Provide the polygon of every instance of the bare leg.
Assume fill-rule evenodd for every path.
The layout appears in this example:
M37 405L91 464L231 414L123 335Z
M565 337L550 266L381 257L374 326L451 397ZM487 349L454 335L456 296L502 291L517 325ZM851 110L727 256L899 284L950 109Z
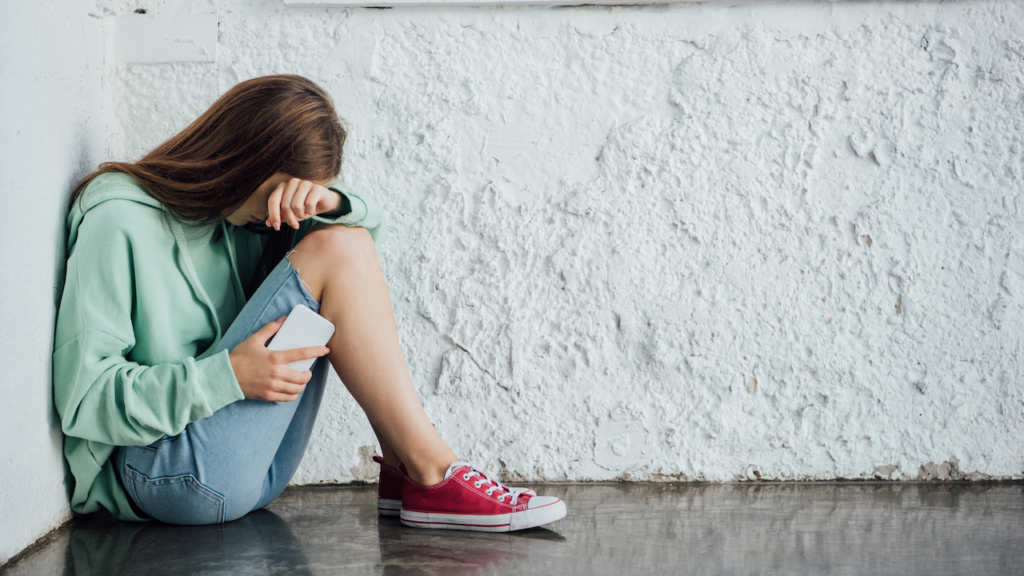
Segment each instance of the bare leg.
M396 470L401 462L400 458L383 436L376 426L375 427L371 421L371 426L376 436L381 447L382 457L384 461L384 464Z
M429 420L416 393L399 341L392 307L374 243L366 229L318 223L288 257L312 296L321 303L320 314L335 324L336 332L328 343L330 362L354 398L364 410L381 441L384 458L403 462L412 480L428 486L440 482L449 465L459 459L443 440Z

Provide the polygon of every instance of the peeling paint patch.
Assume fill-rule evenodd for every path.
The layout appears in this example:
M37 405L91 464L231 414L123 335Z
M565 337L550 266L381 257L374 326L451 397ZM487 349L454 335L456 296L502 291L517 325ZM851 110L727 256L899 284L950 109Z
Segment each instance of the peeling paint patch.
M884 466L879 466L874 468L874 477L877 479L898 479L898 471L899 467L895 465L886 465Z
M358 449L359 464L349 469L349 474L353 480L359 481L374 482L378 481L379 477L380 468L378 464L371 459L376 453L376 446L363 446Z
M598 426L595 430L594 456L596 463L604 468L611 470L622 471L637 465L644 454L647 443L647 432L640 422L610 422Z

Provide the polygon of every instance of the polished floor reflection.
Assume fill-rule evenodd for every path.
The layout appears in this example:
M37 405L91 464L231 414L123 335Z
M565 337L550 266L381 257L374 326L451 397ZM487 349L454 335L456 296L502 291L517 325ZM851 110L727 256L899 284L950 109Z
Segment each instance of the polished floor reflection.
M542 486L537 492L559 496L568 503L569 516L547 527L507 534L406 529L395 519L376 516L374 486L291 487L268 508L221 526L191 527L116 522L107 516L80 517L46 544L5 569L5 574L58 574L82 576L145 574L414 574L418 575L535 574L894 574L1024 574L1024 484L856 483L762 483L721 485L665 484L570 484Z

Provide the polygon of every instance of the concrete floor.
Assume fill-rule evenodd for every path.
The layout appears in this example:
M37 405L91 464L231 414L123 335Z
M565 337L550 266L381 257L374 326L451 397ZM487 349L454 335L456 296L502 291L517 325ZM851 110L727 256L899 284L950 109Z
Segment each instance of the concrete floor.
M559 496L568 503L569 516L548 526L504 535L404 528L397 519L377 517L374 486L291 487L268 508L221 526L191 527L117 522L108 516L80 517L45 543L2 571L11 575L58 574L82 576L132 574L442 574L456 576L475 574L840 574L861 575L1024 574L1024 483L761 483L721 485L665 484L573 484L533 486L539 493Z

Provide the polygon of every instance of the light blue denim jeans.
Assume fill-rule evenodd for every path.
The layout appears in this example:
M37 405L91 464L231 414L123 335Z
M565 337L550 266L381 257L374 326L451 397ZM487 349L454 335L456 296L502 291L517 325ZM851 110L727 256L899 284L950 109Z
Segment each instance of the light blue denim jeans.
M282 403L245 399L226 406L208 417L191 423L178 435L162 438L148 446L121 447L116 453L116 471L129 496L144 513L165 523L193 525L228 522L268 505L284 490L300 463L310 437L321 402L330 363L326 357L319 357L312 367L312 377L296 401ZM300 281L297 272L285 256L272 271L236 317L215 350L232 349L268 323L288 314L295 305L301 303L319 313L319 304Z

